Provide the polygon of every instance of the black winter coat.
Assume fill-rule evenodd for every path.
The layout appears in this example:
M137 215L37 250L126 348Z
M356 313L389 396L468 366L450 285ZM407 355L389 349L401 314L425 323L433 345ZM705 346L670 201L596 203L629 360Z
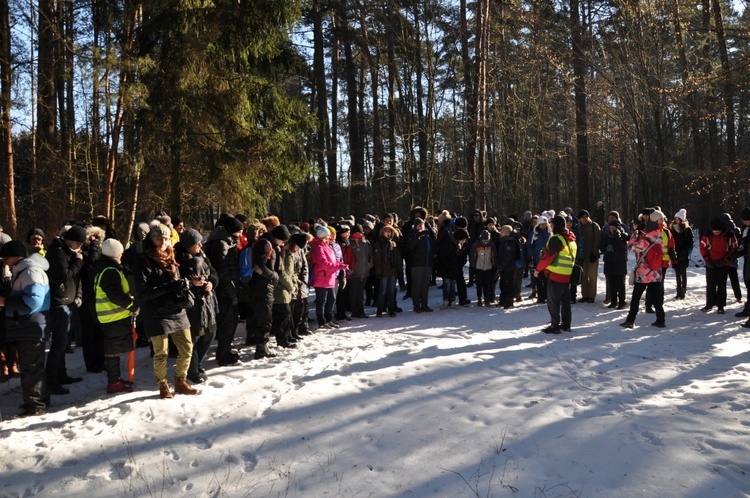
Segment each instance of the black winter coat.
M73 304L80 291L80 286L81 270L83 266L83 259L78 259L65 240L57 236L52 242L47 250L45 257L48 261L50 266L47 272L49 280L52 306L67 305Z
M629 239L628 233L623 228L617 228L614 233L608 230L602 234L602 243L601 250L604 262L603 271L605 275L618 276L627 275L628 271L628 252L627 243Z
M469 247L468 241L465 241L460 247L452 233L443 238L438 245L436 253L437 257L437 275L443 278L448 278L455 279L464 278L463 269L466 263Z
M500 237L497 242L496 265L500 273L507 272L515 272L516 269L515 262L521 255L522 249L520 243L516 237L512 235Z
M136 290L146 331L151 337L171 333L191 328L185 309L181 308L179 304L178 293L183 291L187 286L187 282L161 267L147 256L144 249L144 254L140 259L136 260L135 277Z
M420 232L412 230L407 237L406 249L411 267L432 267L433 263L436 235L433 229L426 225L424 230Z
M215 290L218 297L228 298L234 300L238 300L240 287L238 255L236 250L237 246L230 236L222 226L218 226L209 238L206 244L205 251L212 265L216 270L219 280Z

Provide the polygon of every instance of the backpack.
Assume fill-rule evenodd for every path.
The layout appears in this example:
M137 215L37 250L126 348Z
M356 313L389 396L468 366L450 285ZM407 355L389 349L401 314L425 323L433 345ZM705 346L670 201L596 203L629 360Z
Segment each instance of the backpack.
M248 245L241 250L238 256L240 282L244 284L248 283L251 280L253 272L252 246Z

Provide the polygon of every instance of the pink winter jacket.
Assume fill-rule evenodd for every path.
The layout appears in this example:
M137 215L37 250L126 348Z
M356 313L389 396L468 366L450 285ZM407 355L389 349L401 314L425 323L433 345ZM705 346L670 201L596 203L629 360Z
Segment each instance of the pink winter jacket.
M636 262L641 258L641 263L637 265L635 282L645 284L662 281L662 275L661 271L663 254L662 245L661 230L655 230L644 234L641 232L634 232L628 243L629 249L636 254ZM642 256L643 251L648 251Z
M347 268L347 265L336 259L333 249L328 243L319 238L315 238L310 243L311 248L310 255L310 260L313 274L312 287L317 288L334 288L336 277L338 272Z

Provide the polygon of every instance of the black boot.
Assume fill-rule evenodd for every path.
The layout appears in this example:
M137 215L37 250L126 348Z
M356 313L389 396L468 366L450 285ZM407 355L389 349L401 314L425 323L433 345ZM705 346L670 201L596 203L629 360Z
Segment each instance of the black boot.
M261 343L256 345L256 351L254 355L254 359L271 358L275 357L278 355L271 353L268 347L267 343Z

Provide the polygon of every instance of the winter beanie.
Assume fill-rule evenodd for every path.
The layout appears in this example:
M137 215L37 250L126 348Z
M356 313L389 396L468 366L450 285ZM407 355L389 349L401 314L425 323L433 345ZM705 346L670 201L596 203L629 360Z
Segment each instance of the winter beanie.
M275 226L271 232L272 235L275 239L286 242L290 239L290 233L287 227L282 224L282 225Z
M586 216L590 217L590 213L586 210L584 209L579 212L578 217L579 219L584 216Z
M651 221L656 222L657 222L665 218L666 218L663 212L657 210L652 211L649 216Z
M710 228L712 231L715 230L723 230L723 226L722 222L720 218L713 218L710 223Z
M11 257L20 257L25 258L28 254L25 244L21 241L17 240L12 240L3 244L0 248L0 257L4 258Z
M123 246L118 240L113 238L110 238L103 241L101 249L102 255L115 259L119 258L123 254L124 250Z
M149 237L152 239L157 238L163 238L171 240L171 229L165 225L160 223L152 227L149 233Z
M79 225L74 225L63 233L62 237L66 240L76 242L78 242L82 244L86 242L86 229Z
M330 236L331 234L327 226L322 226L322 225L317 227L315 233L317 238L324 239Z
M750 207L745 207L741 212L740 218L743 220L750 220Z
M485 230L482 230L479 236L479 239L485 242L489 241L490 237L490 235L489 231Z
M674 216L674 218L678 218L682 221L686 221L687 217L686 211L683 207L683 209L680 209Z
M188 249L192 247L203 240L202 236L196 229L188 228L180 234L180 243L183 248Z
M552 218L552 223L553 231L555 232L559 232L563 230L566 226L566 221L564 217L560 215L557 215Z
M229 217L224 220L223 225L227 233L230 234L236 233L242 231L244 227L241 221L233 217Z

